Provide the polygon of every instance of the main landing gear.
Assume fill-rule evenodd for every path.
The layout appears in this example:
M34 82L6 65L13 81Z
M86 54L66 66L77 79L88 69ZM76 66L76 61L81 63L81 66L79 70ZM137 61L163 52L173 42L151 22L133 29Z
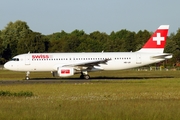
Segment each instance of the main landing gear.
M28 71L27 70L25 80L29 80L31 78L29 76L30 72Z
M90 79L90 77L87 72L86 70L85 72L81 72L80 79Z

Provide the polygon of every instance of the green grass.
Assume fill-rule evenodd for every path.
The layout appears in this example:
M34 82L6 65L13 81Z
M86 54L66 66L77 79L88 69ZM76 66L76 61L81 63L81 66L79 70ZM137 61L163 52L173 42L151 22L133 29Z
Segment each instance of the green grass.
M29 97L33 96L33 93L28 91L24 91L16 92L13 93L9 91L2 91L1 89L0 94L0 96L10 96L19 97L26 96L24 97Z
M118 120L126 119L133 120L176 120L180 118L180 84L179 71L158 71L154 72L146 71L115 71L110 72L106 72L92 73L93 78L100 77L100 74L106 78L110 77L118 77L122 80L111 80L103 79L96 81L93 80L88 82L76 83L70 83L72 84L64 83L57 83L47 84L43 83L25 84L0 84L0 91L9 91L12 93L18 93L21 91L29 91L33 93L33 96L29 97L24 96L20 97L14 96L0 96L0 119L5 119L9 120L16 119L20 120L29 119L33 119L52 120L56 119L65 120L69 119L70 120L79 120L83 119L94 120L111 120L109 119ZM5 71L1 72L0 70L2 76L7 73L10 79L12 73L14 77L14 72ZM35 73L31 73L32 77L37 78L41 77L42 72L39 74ZM20 77L24 74L15 74ZM45 76L48 78L51 76Z

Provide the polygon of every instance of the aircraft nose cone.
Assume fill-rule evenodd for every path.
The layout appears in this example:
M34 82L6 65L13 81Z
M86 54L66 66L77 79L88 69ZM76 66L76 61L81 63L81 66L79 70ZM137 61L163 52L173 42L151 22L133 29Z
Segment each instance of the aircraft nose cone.
M11 65L10 66L9 62L8 62L4 64L4 68L9 70Z
M6 68L7 70L8 65L6 62L4 65L5 70Z

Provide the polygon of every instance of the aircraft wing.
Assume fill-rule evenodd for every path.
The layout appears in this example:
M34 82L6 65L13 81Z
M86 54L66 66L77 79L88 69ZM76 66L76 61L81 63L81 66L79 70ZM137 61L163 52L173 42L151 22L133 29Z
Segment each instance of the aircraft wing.
M105 59L103 60L93 61L80 63L74 64L64 65L61 67L75 67L73 68L83 70L84 69L85 70L89 70L87 69L91 70L91 69L95 67L93 66L99 66L99 64L108 64L106 63L112 59Z

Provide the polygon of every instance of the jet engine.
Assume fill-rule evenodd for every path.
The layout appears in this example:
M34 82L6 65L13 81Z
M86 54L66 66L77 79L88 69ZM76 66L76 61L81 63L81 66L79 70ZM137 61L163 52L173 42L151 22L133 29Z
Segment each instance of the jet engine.
M52 73L54 77L55 76L66 77L74 75L74 68L70 67L58 67L57 71Z

